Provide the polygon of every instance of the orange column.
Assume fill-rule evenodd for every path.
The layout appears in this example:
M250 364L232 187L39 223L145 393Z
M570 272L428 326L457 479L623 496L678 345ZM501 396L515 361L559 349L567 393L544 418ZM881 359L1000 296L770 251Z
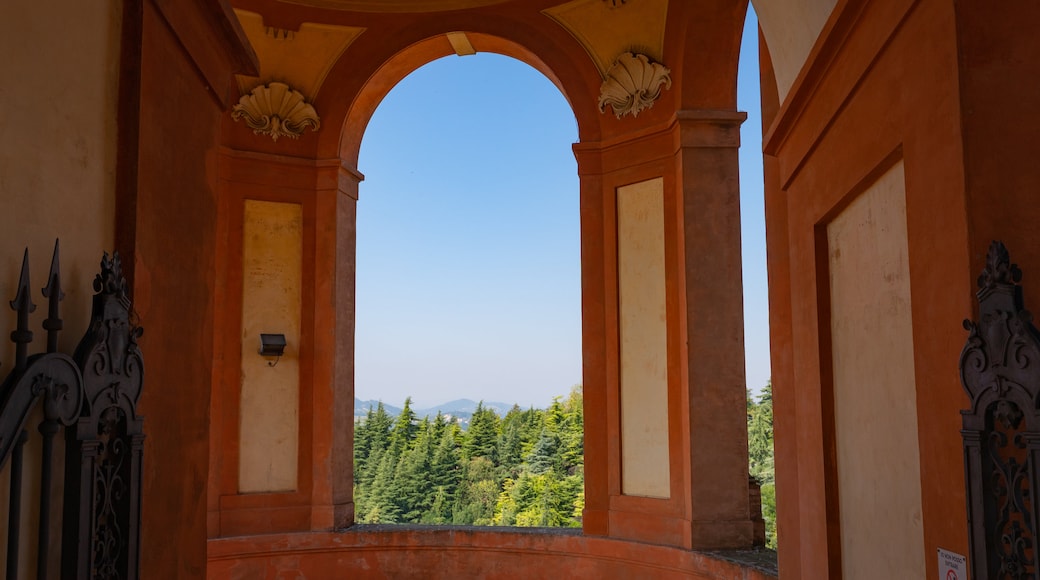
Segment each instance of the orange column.
M316 491L312 529L326 529L346 527L354 522L352 465L353 461L353 428L356 249L356 212L359 183L364 177L358 172L336 160L319 169L317 191L315 288L317 292L314 316L316 344L315 356L314 445Z
M669 122L608 142L575 145L581 181L583 297L586 427L586 488L585 533L691 548L750 547L753 531L749 512L737 149L743 113L712 111L682 111ZM625 450L623 387L640 393L646 386L641 378L624 387L621 287L634 288L619 270L619 194L634 195L632 187L659 187L663 236L663 279L644 283L664 285L664 352L644 362L666 365L667 404L649 422L667 426L666 440L645 451L651 456L662 452L668 464L651 488L625 489L633 480L624 459L633 460L632 449Z
M608 494L610 425L608 407L607 384L616 384L616 359L616 354L608 349L607 342L608 321L611 317L607 305L607 295L614 277L614 268L608 261L608 244L614 244L607 228L607 217L613 213L613 206L605 198L599 150L579 144L574 146L580 180L581 276L582 310L583 397L585 424L585 507L583 515L583 530L586 535L609 535L608 517L609 505ZM617 322L615 314L610 329ZM615 378L608 382L610 374Z
M752 542L752 526L749 513L746 408L745 387L738 163L739 129L747 114L729 111L699 110L677 113L679 145L677 164L682 190L685 273L686 341L686 377L682 413L689 416L683 431L684 461L689 470L688 507L692 548L749 547Z

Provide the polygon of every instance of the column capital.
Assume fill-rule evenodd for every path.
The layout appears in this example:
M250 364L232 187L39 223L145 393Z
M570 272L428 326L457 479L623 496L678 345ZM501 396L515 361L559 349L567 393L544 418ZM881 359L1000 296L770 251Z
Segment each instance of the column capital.
M740 127L747 118L746 112L710 109L686 109L677 111L674 117L673 124L678 130L681 148L706 148L727 147L736 148L740 146Z
M336 158L335 159L319 160L314 163L317 168L317 190L330 190L334 189L339 193L347 196L357 201L360 182L364 180L365 176L354 167L349 165L343 160Z

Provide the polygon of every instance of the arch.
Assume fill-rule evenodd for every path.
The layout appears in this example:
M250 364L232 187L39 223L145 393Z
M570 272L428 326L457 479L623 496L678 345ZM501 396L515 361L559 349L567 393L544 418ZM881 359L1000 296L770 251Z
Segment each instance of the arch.
M680 81L679 109L709 109L736 110L737 75L741 41L748 4L747 0L735 2L722 0L709 0L701 2L674 2L669 5L668 21L670 26L680 26L682 32L669 34L668 38L676 44L667 48L669 64L673 71L680 71Z
M578 125L579 141L597 140L600 133L600 116L596 105L597 91L601 81L593 66L583 66L589 59L588 55L562 28L558 30L534 23L506 19L466 18L457 21L439 22L436 29L427 24L399 36L401 40L393 45L380 47L381 54L367 63L368 74L352 74L347 70L351 63L341 60L333 68L319 98L325 102L325 122L342 128L338 134L331 132L320 137L318 148L320 156L337 157L347 165L355 166L363 134L374 111L393 87L409 74L429 62L456 53L446 34L462 30L476 52L490 52L514 58L531 66L547 77L561 92L570 105ZM366 40L363 34L358 43Z
M743 350L725 348L742 341L739 273L729 266L739 260L737 151L742 114L735 113L736 75L746 1L702 0L695 3L669 2L662 57L673 73L673 84L646 114L619 116L599 112L598 99L603 78L582 40L529 3L506 3L495 9L438 13L435 18L407 14L391 16L302 12L295 17L365 28L329 71L313 102L326 128L287 145L276 154L266 152L270 146L251 138L244 152L229 149L227 190L241 198L303 205L305 243L314 245L303 274L309 334L299 342L315 346L306 355L315 380L301 382L301 395L314 419L301 420L311 453L298 462L308 488L294 494L238 495L233 472L225 479L215 536L292 529L324 530L351 525L354 513L351 465L357 195L361 175L355 171L363 135L379 103L399 81L428 62L456 52L447 34L464 30L473 49L514 58L542 72L565 96L576 118L581 240L582 346L586 447L584 535L707 549L748 546L752 542L747 473ZM629 251L641 244L643 231L652 233L653 284L628 284L623 310L618 282L644 279L636 270L619 270L619 244ZM643 305L667 315L653 318L653 346L634 358L620 358L625 346L643 342L641 332L621 332L620 316L639 317ZM656 451L654 466L669 465L638 481L622 480L624 474L641 472L634 451L644 445ZM697 334L693 320L726 328L725 337ZM653 378L621 374L621 368L645 368L644 361L656 364ZM242 347L237 320L228 324L230 349ZM234 420L221 417L230 427L226 455L236 454ZM619 211L629 223L646 214L637 231L619 227ZM655 430L649 443L632 437L641 427ZM713 42L724 47L722 56L712 61ZM646 400L652 394L654 407L625 403ZM237 220L236 200L229 201L230 217ZM705 19L695 10L701 2L709 8ZM722 272L721 276L695 276L704 271Z

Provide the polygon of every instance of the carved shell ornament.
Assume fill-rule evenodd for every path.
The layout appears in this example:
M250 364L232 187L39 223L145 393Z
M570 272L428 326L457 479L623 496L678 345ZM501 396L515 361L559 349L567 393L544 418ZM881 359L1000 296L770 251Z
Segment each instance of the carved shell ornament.
M605 112L606 105L610 105L618 119L630 113L635 117L642 111L651 107L661 94L662 89L671 88L670 70L659 63L652 63L646 55L627 52L620 55L607 73L607 78L601 86L600 96L598 101L600 112Z
M307 126L316 131L320 126L320 120L313 106L307 103L303 94L280 82L272 82L267 85L260 85L253 89L250 94L242 96L238 104L233 107L231 115L234 120L244 119L246 124L256 133L270 136L275 142L280 137L299 138Z

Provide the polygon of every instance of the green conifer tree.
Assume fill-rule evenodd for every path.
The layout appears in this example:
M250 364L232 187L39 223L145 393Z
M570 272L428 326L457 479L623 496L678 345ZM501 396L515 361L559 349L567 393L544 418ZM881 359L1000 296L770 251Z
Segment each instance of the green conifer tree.
M389 440L389 449L392 456L399 459L404 452L407 451L414 440L418 429L415 421L416 417L411 408L411 398L407 397L404 402L403 408L401 412L398 416L390 433Z
M413 445L403 453L396 467L393 483L393 497L400 513L402 522L418 523L431 506L433 485L429 476L433 453L430 437L432 430L428 421L425 417L418 427L416 438Z
M500 433L498 443L498 451L497 455L499 463L505 477L514 478L518 475L523 456L522 435L524 419L524 412L515 404L502 420L500 424Z
M468 460L478 457L484 457L493 462L497 460L498 427L499 419L493 409L486 408L481 401L470 419L469 429L466 434L462 450L463 457Z
M529 455L525 458L525 462L532 474L539 475L554 469L559 469L563 459L559 456L560 440L559 435L550 431L547 426L543 431L541 436Z

